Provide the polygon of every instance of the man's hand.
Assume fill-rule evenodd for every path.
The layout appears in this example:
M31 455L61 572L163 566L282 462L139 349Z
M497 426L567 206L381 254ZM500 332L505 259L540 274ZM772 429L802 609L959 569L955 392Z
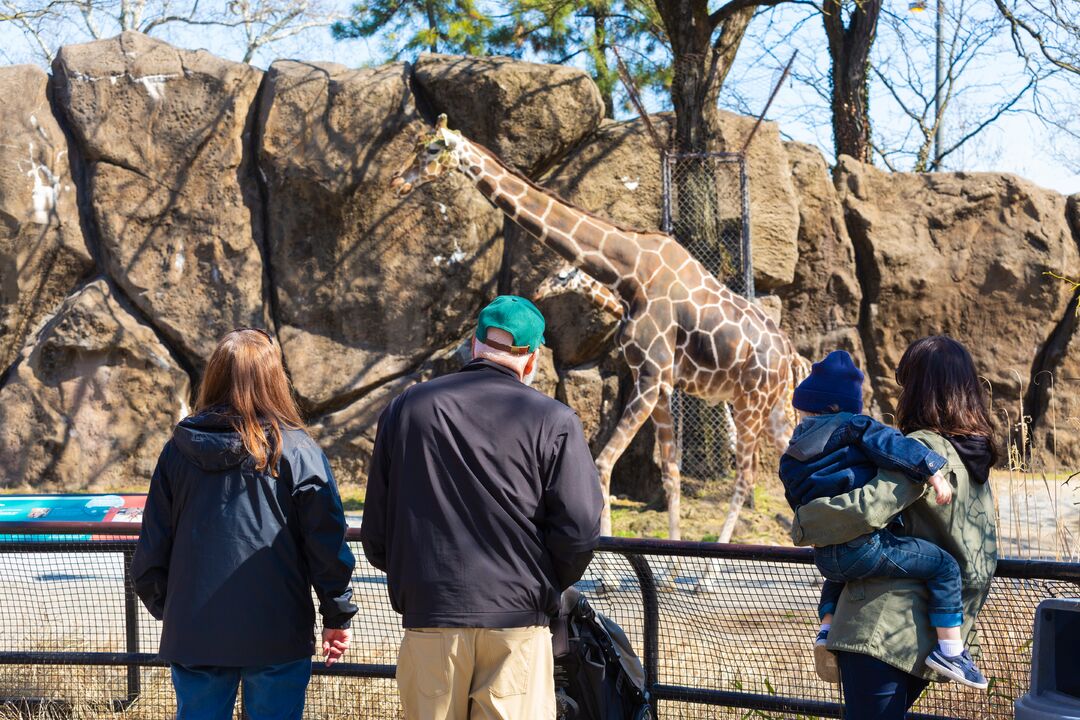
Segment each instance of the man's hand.
M351 631L348 629L338 629L324 628L322 632L322 651L325 658L325 664L328 667L339 661L347 650L351 636Z
M929 478L928 482L934 489L936 496L936 501L938 505L946 505L952 502L953 490L947 479L939 472Z

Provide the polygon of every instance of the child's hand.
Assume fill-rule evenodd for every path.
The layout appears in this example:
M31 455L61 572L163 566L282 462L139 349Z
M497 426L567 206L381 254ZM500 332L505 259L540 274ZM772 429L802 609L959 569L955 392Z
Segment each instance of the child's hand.
M939 471L929 478L928 482L934 489L936 496L936 501L938 505L946 505L952 502L953 490L949 482Z

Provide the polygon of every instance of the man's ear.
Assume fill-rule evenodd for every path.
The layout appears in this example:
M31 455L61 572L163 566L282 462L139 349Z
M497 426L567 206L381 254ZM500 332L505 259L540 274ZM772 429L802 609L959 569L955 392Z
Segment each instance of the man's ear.
M535 369L537 364L540 352L539 348L531 354L527 363L524 369L523 376L526 377L532 373Z

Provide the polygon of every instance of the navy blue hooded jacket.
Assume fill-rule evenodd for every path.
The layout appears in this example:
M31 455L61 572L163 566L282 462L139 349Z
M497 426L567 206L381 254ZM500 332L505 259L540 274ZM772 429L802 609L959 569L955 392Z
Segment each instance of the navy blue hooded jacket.
M580 579L598 542L602 499L595 466L576 414L569 407L519 382L515 372L488 360L474 360L458 372L416 385L394 399L380 417L367 490L361 534L366 556L374 566L387 572L390 598L406 628L446 627L499 628L545 625L558 610L561 592Z
M277 478L256 470L227 414L209 411L182 420L161 453L151 484L132 570L137 593L153 616L164 621L158 657L181 665L250 666L277 664L309 657L314 653L314 611L310 589L315 588L325 628L346 628L355 612L350 583L355 560L345 541L346 524L343 509L329 466L319 447L301 430L283 430L282 453Z
M779 473L789 505L794 509L815 499L840 495L865 485L878 475L878 469L901 472L916 482L924 482L946 464L946 459L930 450L919 441L908 438L898 431L867 416L848 413L838 413L807 417L795 429L789 446L780 460Z

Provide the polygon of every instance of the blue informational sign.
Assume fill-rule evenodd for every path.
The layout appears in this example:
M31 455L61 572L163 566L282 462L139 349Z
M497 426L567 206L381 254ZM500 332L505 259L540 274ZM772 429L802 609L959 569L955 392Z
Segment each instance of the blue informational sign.
M98 522L104 525L111 522L141 522L146 495L125 495L103 494L99 495L0 495L0 540L36 540L79 539L90 540L93 536L51 535L4 535L3 522Z
M96 495L0 495L0 522L16 521L21 522L38 520L52 522L140 522L146 496Z

